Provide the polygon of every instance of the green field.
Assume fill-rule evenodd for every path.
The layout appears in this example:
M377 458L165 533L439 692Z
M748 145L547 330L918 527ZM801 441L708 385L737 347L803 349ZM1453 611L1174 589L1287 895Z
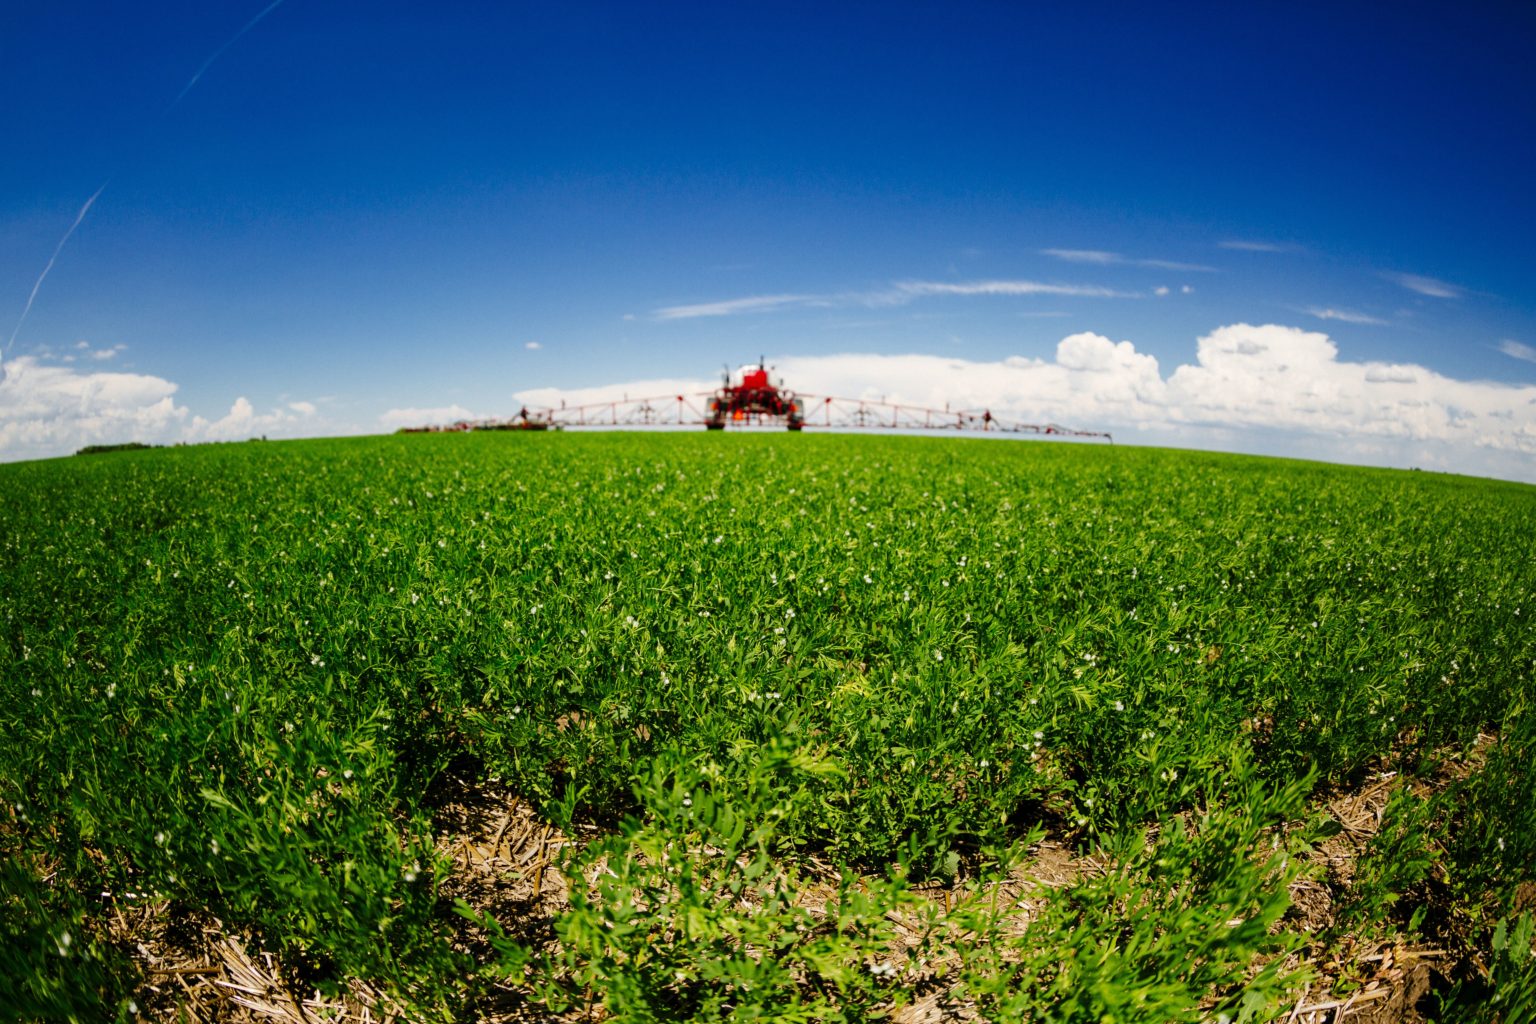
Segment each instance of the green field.
M1459 477L1112 446L888 437L607 433L421 436L189 447L0 466L0 981L19 1020L160 1019L242 1013L208 944L227 936L295 997L425 1019L900 1019L947 1004L990 1020L1155 1022L1283 1019L1300 1005L1404 1006L1394 1020L1535 1020L1531 908L1536 905L1536 558L1536 488ZM500 855L511 834L536 835L539 859Z

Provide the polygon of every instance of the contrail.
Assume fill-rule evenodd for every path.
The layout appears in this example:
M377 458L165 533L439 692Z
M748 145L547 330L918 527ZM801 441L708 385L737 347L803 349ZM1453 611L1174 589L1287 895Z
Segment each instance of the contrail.
M74 221L59 242L33 287L16 326L10 336L6 346L7 351L11 348L34 302L43 283L69 239L82 222L91 207L107 186L104 182L89 199L81 207Z
M81 207L74 221L59 242L33 287L19 319L6 344L0 351L0 380L4 377L4 356L12 347L30 311L42 285L69 239L82 222L91 207L108 185L104 183ZM257 24L285 1L274 0L253 17L225 43L212 53L202 64L166 109L167 113L177 105L216 61Z
M178 94L166 110L174 108L196 84L203 75L224 53L257 24L281 4L285 0L274 0L270 4L252 18L233 36L207 58Z

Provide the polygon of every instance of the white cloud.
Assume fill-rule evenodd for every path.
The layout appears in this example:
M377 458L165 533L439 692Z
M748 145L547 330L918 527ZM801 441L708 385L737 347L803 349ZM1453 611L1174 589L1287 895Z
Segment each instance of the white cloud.
M134 373L80 372L68 367L43 365L30 355L8 360L0 369L0 457L8 460L49 457L68 453L89 444L137 442L155 443L174 438L189 414L186 408L176 405L172 397L178 385L158 377Z
M891 293L875 293L871 298L878 302L883 297L889 295L901 299L932 296L1012 296L1041 295L1116 298L1136 297L1131 293L1126 293L1099 286L1051 284L1026 280L988 280L969 282L946 282L910 281L898 282Z
M654 378L618 384L567 389L555 388L538 388L519 391L514 394L516 401L530 410L548 408L572 407L644 399L660 399L675 402L677 396L693 399L720 386L720 378Z
M1312 316L1324 320L1332 320L1346 323L1362 325L1386 325L1389 321L1366 314L1349 310L1320 307L1308 307L1303 311Z
M1426 454L1451 448L1476 464L1479 451L1536 455L1536 389L1454 379L1417 365L1340 361L1336 345L1324 334L1285 326L1236 324L1219 329L1198 340L1197 364L1181 366L1168 378L1169 415L1184 423L1284 431L1299 435L1390 443ZM1529 477L1536 468L1527 464L1522 475Z
M654 311L653 316L659 320L685 319L769 311L793 305L799 305L814 301L817 297L805 295L764 295L706 303L665 307Z
M1161 259L1128 258L1118 253L1098 250L1081 250L1048 248L1040 250L1042 254L1067 262L1101 265L1126 265L1176 271L1215 272L1216 268L1204 265Z
M447 406L433 407L401 408L391 409L379 415L378 421L381 426L391 431L407 427L417 427L449 424L460 421L472 421L489 418L473 412L457 404Z
M1210 273L1217 272L1217 268L1205 265L1177 261L1157 259L1141 259L1133 261L1135 265L1152 268L1176 271L1186 271Z
M988 409L1000 418L1114 432L1118 439L1398 466L1440 468L1536 481L1536 388L1453 379L1419 365L1340 360L1338 346L1325 334L1288 326L1236 324L1220 328L1198 339L1194 361L1163 374L1155 357L1094 333L1077 333L1061 340L1051 360L1017 356L989 362L924 355L851 354L781 358L775 366L787 384L803 394L895 402L939 409ZM647 381L572 391L541 389L516 394L531 408L615 401L623 397L704 391L716 386L713 381Z
M1105 298L1131 298L1139 296L1096 285L1062 284L1007 279L961 282L941 282L914 280L900 281L883 290L829 294L782 294L755 296L697 304L665 307L653 311L652 318L662 321L766 312L798 307L831 307L857 305L880 307L906 304L920 298L939 296L1027 296L1042 295Z
M260 413L244 395L235 400L226 416L211 421L199 416L193 417L185 432L184 439L191 441L217 441L240 440L273 434L284 436L302 430L315 411L315 406L306 402L289 403L288 408L277 408Z
M1529 362L1536 363L1536 349L1529 345L1510 339L1504 339L1498 346L1500 352L1512 358Z
M1459 298L1463 290L1457 286L1426 276L1402 273L1383 274L1386 279L1407 289L1426 296L1438 298Z
M1096 250L1050 249L1042 249L1040 253L1068 262L1086 263L1104 265L1114 264L1122 262L1124 258L1118 253Z
M1164 297L1170 294L1170 289L1166 286L1160 286L1154 289L1154 294L1159 297Z
M524 344L524 349L531 351L536 351L542 349L541 343L536 341L530 341Z
M1297 251L1297 247L1289 244L1249 240L1232 239L1223 241L1217 243L1218 247L1229 250L1262 253L1284 253Z
M87 445L135 442L150 444L228 440L265 435L290 436L337 430L337 425L318 419L316 405L303 401L288 402L287 406L260 413L245 396L237 399L227 414L213 421L196 415L173 399L179 387L167 379L140 373L92 371L71 366L40 363L35 355L11 358L0 367L0 460L9 461L65 455ZM119 346L90 352L93 358L125 349Z

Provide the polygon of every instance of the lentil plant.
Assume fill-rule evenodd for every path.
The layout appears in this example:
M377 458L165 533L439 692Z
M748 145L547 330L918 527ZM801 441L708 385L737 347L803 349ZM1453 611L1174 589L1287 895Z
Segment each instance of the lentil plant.
M149 903L170 920L209 922L273 953L296 990L335 993L364 978L419 1020L477 1014L495 990L553 1014L597 999L615 1019L871 1019L938 989L994 1020L1264 1020L1290 1011L1321 960L1376 936L1454 950L1438 993L1450 1021L1468 1005L1529 1007L1536 831L1532 774L1536 489L1493 481L1156 450L1007 442L833 436L556 434L423 436L182 448L0 467L0 983L20 1020L173 1015L120 922ZM447 899L434 793L449 772L507 787L568 833L594 836L565 865L572 898L542 945L512 921ZM1328 799L1377 779L1396 779L1390 812L1350 878L1325 877L1309 857L1340 832ZM1031 910L998 902L1044 836L1101 864ZM1328 889L1338 913L1308 933L1290 902L1307 878ZM815 875L829 894L813 907L795 895Z

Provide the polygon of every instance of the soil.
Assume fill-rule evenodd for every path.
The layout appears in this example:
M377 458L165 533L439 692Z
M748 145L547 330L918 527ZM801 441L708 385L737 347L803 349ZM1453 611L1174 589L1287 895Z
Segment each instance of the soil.
M335 1021L390 1022L404 1019L380 991L354 980L341 998L296 994L283 979L289 976L273 956L210 917L193 915L167 902L126 898L113 902L109 932L135 951L147 980L140 1000L141 1020L182 1020L204 1024ZM566 880L557 867L562 850L589 837L561 834L505 787L450 779L436 796L437 848L452 867L440 890L445 915L457 899L517 929L513 937L528 946L550 948L556 940L552 924L567 902ZM1461 965L1444 949L1418 947L1389 935L1369 942L1349 937L1315 943L1293 958L1292 966L1306 965L1315 977L1283 1020L1288 1024L1422 1024L1434 994ZM1320 804L1342 828L1311 851L1313 870L1293 885L1285 927L1319 935L1335 926L1338 899L1352 881L1358 859L1379 828L1384 808L1401 779L1383 767L1371 772L1355 788L1322 794ZM1101 861L1077 855L1062 842L1046 841L1002 884L998 895L1020 909L1015 926L1023 931L1055 890L1104 869ZM944 985L930 979L914 1002L891 1013L894 1024L950 1024L980 1020L975 1008L952 998ZM474 1019L501 1024L550 1019L509 986L466 1010ZM493 954L487 934L459 919L459 947L483 962ZM1446 764L1440 777L1420 785L1435 787L1472 770L1466 760ZM959 896L956 889L933 885L918 892L947 907ZM807 887L808 906L836 890L830 869L821 894ZM1526 885L1517 893L1517 904L1536 907L1536 886ZM601 1007L592 1007L568 1019L601 1021ZM917 932L898 923L898 940L916 940Z

